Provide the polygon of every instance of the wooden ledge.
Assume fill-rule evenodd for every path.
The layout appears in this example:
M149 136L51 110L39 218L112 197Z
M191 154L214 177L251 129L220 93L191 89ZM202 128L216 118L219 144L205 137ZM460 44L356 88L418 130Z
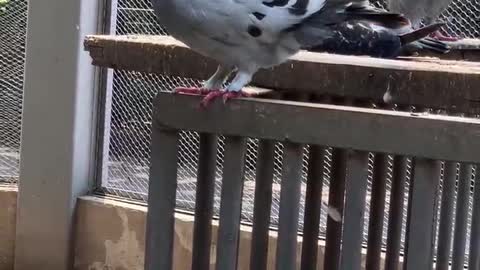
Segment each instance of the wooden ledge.
M471 61L480 62L480 39L464 39L454 42L446 42L451 48L448 53L441 56L442 59L459 60ZM430 56L434 56L433 54L428 55Z
M480 39L475 39L467 38L454 42L447 42L452 49L453 50L464 50L479 51L480 53Z
M480 119L400 112L289 101L262 99L234 99L225 104L219 99L205 109L198 108L202 97L164 93L159 93L154 101L154 127L178 130L190 130L208 133L257 138L278 141L288 141L301 144L312 144L359 150L428 158L439 160L447 160L471 163L480 163Z
M401 60L390 60L367 57L346 56L305 52L300 52L287 62L272 69L259 71L255 76L252 84L259 87L277 90L292 90L304 92L370 100L383 104L385 91L389 90L391 98L388 102L396 104L448 109L457 112L480 113L480 63L463 61L441 60L434 58L405 58ZM168 36L87 36L85 40L85 49L90 52L94 65L111 68L201 79L206 79L215 71L217 64L212 60L195 53L182 43Z

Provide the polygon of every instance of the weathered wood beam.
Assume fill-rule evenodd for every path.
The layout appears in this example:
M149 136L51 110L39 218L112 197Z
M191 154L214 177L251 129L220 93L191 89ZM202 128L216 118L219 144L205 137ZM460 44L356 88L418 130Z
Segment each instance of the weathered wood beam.
M480 112L480 63L433 59L434 58L407 58L400 60L390 60L367 57L346 56L305 52L300 52L289 61L272 69L262 70L255 75L252 85L277 90L289 90L294 89L299 92L306 92L370 100L382 103L387 89L391 97L389 103L447 109L454 111L476 113ZM88 36L85 40L85 49L89 51L95 65L112 68L185 77L206 79L214 72L217 64L212 60L195 53L182 43L168 36Z
M229 101L226 106L221 100L213 102L208 109L199 109L200 96L180 95L168 93L159 93L153 104L158 110L153 119L161 126L181 130L192 130L200 132L283 141L288 141L301 144L312 144L343 148L427 158L439 160L451 160L472 163L480 163L480 119L389 111L381 110L266 99L237 99Z
M480 62L480 39L462 39L455 42L446 42L450 47L450 51L447 53L440 56L441 59L460 60ZM432 54L427 53L423 56L431 55L429 56L435 56Z
M454 42L447 42L453 51L454 50L464 50L479 51L480 49L480 39L469 38L465 38Z

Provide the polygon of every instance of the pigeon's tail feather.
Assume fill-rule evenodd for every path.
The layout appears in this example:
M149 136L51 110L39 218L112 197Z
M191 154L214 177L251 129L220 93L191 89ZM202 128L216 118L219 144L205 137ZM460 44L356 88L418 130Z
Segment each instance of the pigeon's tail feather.
M405 34L399 36L402 45L405 45L421 39L426 37L432 33L439 30L444 24L445 23L434 23Z
M424 49L437 53L442 54L448 53L450 50L450 45L449 47L446 43L430 38L425 38L418 41L419 45Z
M437 23L414 30L409 20L400 14L378 9L368 4L353 4L344 8L342 12L330 12L336 16L329 15L328 10L335 9L335 1L331 0L329 9L314 15L303 23L295 32L296 37L303 49L315 51L351 55L366 55L383 58L395 58L403 53L426 51L437 53L443 53L449 50L446 44L427 38L428 35L440 29L443 23Z
M445 43L441 41L436 40L432 38L427 37L411 43L404 46L402 51L402 55L407 56L411 55L415 55L415 54L423 51L438 54L444 54L449 52L450 51L450 47Z

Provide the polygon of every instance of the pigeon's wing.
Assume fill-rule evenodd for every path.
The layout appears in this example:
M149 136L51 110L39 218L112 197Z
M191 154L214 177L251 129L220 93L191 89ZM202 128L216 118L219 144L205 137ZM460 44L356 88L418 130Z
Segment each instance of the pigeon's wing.
M263 33L259 40L266 42L275 42L282 33L291 29L302 23L307 18L323 8L326 0L244 0L232 0L235 1L244 1L249 14L249 24L259 28Z
M409 19L418 27L422 19L426 19L433 20L437 18L441 13L446 8L451 4L453 0L388 0L387 4L389 9L393 12L395 12L403 14Z
M328 39L342 38L342 33L351 32L352 37L349 39L368 40L367 33L374 35L377 30L383 29L387 30L393 34L403 32L403 29L410 27L410 21L400 14L391 12L381 8L377 8L366 1L328 0L324 8L311 16L303 22L301 27L296 30L295 36L303 48L308 49L322 44L322 42ZM359 22L365 22L360 25Z
M322 8L326 0L218 0L191 0L191 12L195 20L192 26L196 31L201 31L203 35L208 35L215 39L234 44L241 42L247 38L254 38L260 42L269 43L276 42L281 33L290 28L300 23L308 17Z
M366 20L380 24L380 25L385 24L391 25L393 23L399 23L404 24L407 20L400 14L395 12L391 12L385 9L376 7L367 0L326 0L326 3L323 9L309 17L305 22L310 22L316 24L321 24L328 25L337 24L345 21Z
M427 16L429 10L432 6L429 5L430 0L388 0L388 8L393 12L404 14L407 18L411 20L416 27L418 27L422 19Z

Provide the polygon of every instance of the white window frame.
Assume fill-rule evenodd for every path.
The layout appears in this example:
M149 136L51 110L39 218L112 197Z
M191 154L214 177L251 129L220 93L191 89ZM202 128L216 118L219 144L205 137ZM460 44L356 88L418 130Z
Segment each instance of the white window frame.
M101 33L108 0L31 0L28 4L28 21L22 127L20 173L15 252L15 270L41 269L58 270L73 270L74 226L74 217L77 198L92 191L97 167L97 145L98 137L99 107L104 106L99 101L101 85L100 70L92 65L88 53L84 51L83 42L85 35Z
M107 68L99 68L100 72L100 89L102 89L99 96L99 105L100 103L98 114L98 129L97 138L99 138L97 152L98 161L95 174L96 178L95 186L95 190L103 193L103 187L107 186L108 176L108 169L107 165L110 159L109 153L110 147L111 122L113 90L113 83L114 73L113 69ZM104 0L105 2L103 17L104 21L102 28L102 33L105 34L115 35L117 22L117 12L118 0Z

